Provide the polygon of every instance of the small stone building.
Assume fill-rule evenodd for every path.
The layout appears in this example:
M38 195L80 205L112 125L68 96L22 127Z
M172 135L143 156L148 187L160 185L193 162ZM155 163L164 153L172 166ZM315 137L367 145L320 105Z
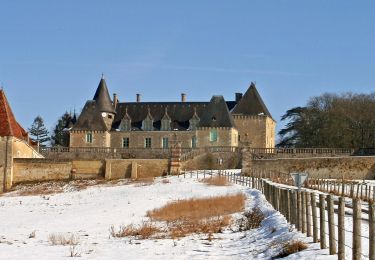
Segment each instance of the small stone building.
M6 97L4 90L0 88L0 193L8 189L12 186L13 176L13 158L38 158L43 157L33 147L34 144L29 140L28 134L16 120Z
M168 149L173 142L179 142L183 148L214 147L212 146L236 147L247 143L254 147L273 148L275 143L275 122L262 100L254 84L252 84L244 95L236 93L236 101L225 101L223 96L213 96L209 102L186 102L186 95L182 93L180 102L142 102L139 93L135 102L119 102L116 93L111 101L105 79L102 77L93 99L87 101L77 121L70 129L70 147L97 147L120 148L153 148Z

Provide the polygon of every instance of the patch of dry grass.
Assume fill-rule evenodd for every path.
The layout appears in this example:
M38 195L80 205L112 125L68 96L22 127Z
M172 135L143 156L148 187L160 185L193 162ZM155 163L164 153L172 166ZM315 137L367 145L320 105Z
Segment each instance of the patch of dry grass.
M78 245L79 243L79 237L73 234L56 233L52 233L48 235L48 240L51 244L52 245L64 245L62 246L69 245Z
M206 178L202 180L202 182L208 185L223 186L227 186L231 185L230 181L229 183L226 177L222 176L215 176L211 178Z
M110 235L113 237L134 237L140 239L147 239L153 237L157 234L164 232L163 230L155 226L153 223L149 222L144 222L140 225L136 226L132 224L126 226L122 226L117 230L112 226L111 225L110 231Z
M171 202L160 208L152 210L147 212L147 216L153 220L170 222L177 221L185 219L194 220L201 220L207 218L222 216L234 213L243 210L245 203L246 197L243 193L236 194L205 198L195 198L184 200L180 200Z
M285 257L289 255L297 252L302 251L308 248L308 246L307 244L303 242L298 240L294 240L287 243L283 246L283 250L282 251L278 256L279 257Z
M78 191L86 189L89 187L106 183L105 179L97 179L93 180L83 180L61 181L55 181L37 182L20 184L13 187L11 191L15 191L17 195L24 196L47 195L55 194L64 192L69 191Z
M212 233L220 233L223 229L231 224L231 216L224 216L215 218L199 220L186 220L171 222L168 226L169 234L172 239L183 237L195 233L202 233L209 234L210 239L212 239Z
M210 241L213 237L212 233L219 233L226 227L231 224L232 218L228 215L243 210L245 204L246 196L242 193L206 198L196 198L171 202L160 208L147 212L147 216L153 221L166 221L167 226L164 230L158 227L152 222L144 222L139 226L132 225L122 226L117 230L112 226L110 229L110 235L113 237L134 237L138 239L144 239L153 238L155 239L168 237L173 239L183 237L195 233L199 233L208 234Z

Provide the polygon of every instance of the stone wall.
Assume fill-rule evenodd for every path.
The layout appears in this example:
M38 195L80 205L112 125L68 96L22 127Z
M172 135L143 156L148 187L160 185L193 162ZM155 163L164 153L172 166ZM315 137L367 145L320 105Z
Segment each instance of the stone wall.
M13 158L42 158L43 156L38 153L38 152L34 150L34 148L24 141L13 137L12 139L13 141L13 146L12 150Z
M165 159L143 159L125 160L108 159L106 162L105 179L115 179L128 178L132 177L132 164L133 166L133 176L140 178L156 177L164 175L168 173L169 167L169 160ZM136 175L134 172L134 164L136 167Z
M70 147L110 147L110 134L106 131L89 131L92 135L92 143L87 143L86 140L86 134L89 132L83 131L74 131L70 132Z
M155 149L159 149L163 148L162 143L163 138L168 138L169 144L174 141L180 142L183 149L184 148L192 148L192 138L196 137L196 147L219 146L238 146L238 134L236 129L220 127L221 128L216 128L218 136L217 141L213 142L209 140L211 128L199 128L199 130L193 131L129 131L131 132L123 131L99 132L92 132L93 142L88 144L86 141L86 131L72 131L70 134L70 147L100 147L123 148L123 138L128 137L129 139L129 148L145 148L145 138L151 138L151 148Z
M72 162L69 160L60 160L38 159L14 159L13 180L13 184L24 182L44 181L51 180L67 180L71 178L72 170Z
M308 172L312 177L319 178L329 178L362 179L374 179L375 175L375 157L356 157L335 157L329 158L325 157L321 158L303 158L273 159L253 160L249 163L247 162L247 168L246 170L248 173L250 168L256 171L278 171L286 173L295 172ZM247 161L250 160L248 157Z
M13 137L0 137L0 192L2 192L10 188L11 187L12 177L13 165L12 156L13 152L12 147L13 149L12 142Z
M197 156L192 159L185 161L181 163L181 170L201 170L206 169L204 170L217 169L232 169L241 167L241 154L233 152L215 152L211 153L205 153L201 155ZM222 164L220 166L219 161L221 159Z
M271 118L267 116L251 116L237 115L233 115L235 125L238 130L238 134L240 135L240 141L245 142L250 142L252 147L259 148L275 148L275 132L276 122Z

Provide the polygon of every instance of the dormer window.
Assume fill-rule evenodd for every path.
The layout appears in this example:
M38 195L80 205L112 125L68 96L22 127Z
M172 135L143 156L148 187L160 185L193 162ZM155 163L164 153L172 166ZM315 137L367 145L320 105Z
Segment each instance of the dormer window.
M131 120L129 119L122 119L120 125L120 131L131 131Z
M200 119L197 114L196 111L195 107L194 109L194 113L192 117L189 121L189 130L196 130L197 127L199 123Z
M142 130L147 131L152 131L153 129L153 117L152 117L150 112L150 108L148 106L148 113L145 119L143 120L142 125Z
M119 126L120 131L131 131L131 119L128 113L128 111L126 107L126 111L124 116L122 120L121 119L120 128Z
M171 119L168 114L167 109L168 108L165 108L165 112L163 118L161 120L161 131L170 131L171 129Z

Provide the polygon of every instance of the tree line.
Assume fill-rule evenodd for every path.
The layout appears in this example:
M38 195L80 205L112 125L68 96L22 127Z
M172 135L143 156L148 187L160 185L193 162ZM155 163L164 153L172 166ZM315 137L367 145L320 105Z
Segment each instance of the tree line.
M43 118L39 115L35 118L30 128L28 128L29 134L31 139L35 142L39 143L40 146L45 146L49 144L53 146L60 146L69 147L69 133L67 127L70 121L75 118L75 115L72 116L69 112L65 112L58 120L54 128L53 129L51 135L45 125Z
M289 109L280 119L287 124L278 132L279 138L278 147L292 147L301 148L305 147L318 148L375 148L375 93L365 94L346 93L342 94L334 94L326 93L319 96L310 98L305 106L300 106Z

